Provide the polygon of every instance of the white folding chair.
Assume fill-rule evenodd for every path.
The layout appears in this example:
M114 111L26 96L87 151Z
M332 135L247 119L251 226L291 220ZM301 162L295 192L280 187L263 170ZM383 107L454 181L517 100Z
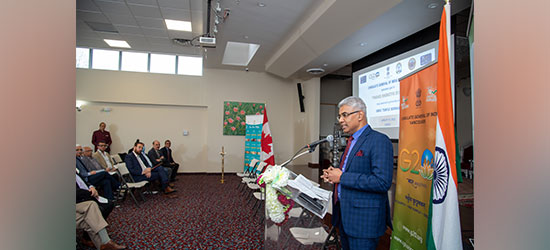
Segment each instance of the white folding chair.
M117 154L115 155L111 155L111 158L115 164L122 163L123 161L119 155Z
M129 193L132 197L138 207L139 207L139 204L133 193L133 190L142 188L149 183L149 181L145 181L135 182L132 176L128 170L125 163L118 163L120 164L116 164L116 167L118 172L121 176L122 181L121 188L125 190L125 193ZM141 197L144 202L146 200L145 199L141 192L139 192Z

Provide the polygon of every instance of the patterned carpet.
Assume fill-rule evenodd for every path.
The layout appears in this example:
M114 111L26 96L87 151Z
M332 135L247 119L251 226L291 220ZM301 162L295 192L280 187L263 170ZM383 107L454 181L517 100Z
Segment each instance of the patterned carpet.
M248 205L242 194L238 191L237 186L240 182L240 178L233 174L225 175L225 184L220 183L221 175L193 174L179 175L175 183L178 197L172 199L162 194L151 194L145 195L146 201L141 203L139 209L129 195L122 203L120 207L114 209L107 221L110 225L107 229L111 238L119 244L124 244L130 249L263 249L264 225L261 220L262 214L255 214L252 210L252 203ZM89 250L94 248L83 247L79 245L77 249Z

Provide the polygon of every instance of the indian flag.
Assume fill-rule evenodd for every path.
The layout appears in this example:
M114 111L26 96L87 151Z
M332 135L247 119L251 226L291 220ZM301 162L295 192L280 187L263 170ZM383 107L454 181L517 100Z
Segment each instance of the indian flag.
M457 249L462 249L460 222L458 205L457 184L456 153L451 89L450 66L449 56L450 28L450 6L447 1L442 14L440 29L438 59L437 86L437 97L438 115L436 129L436 143L435 152L434 175L432 183L432 187L430 209L428 225L427 248L440 250Z

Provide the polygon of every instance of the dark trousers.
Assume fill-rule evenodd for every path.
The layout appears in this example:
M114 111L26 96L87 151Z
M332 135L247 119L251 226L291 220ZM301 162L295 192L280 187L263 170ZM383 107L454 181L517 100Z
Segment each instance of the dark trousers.
M171 164L167 163L169 164L164 164L163 166L171 169L172 170L171 172L170 181L175 181L175 180L177 173L177 172L179 168L179 164L177 163Z
M114 200L113 190L117 190L120 185L120 183L106 171L103 171L90 176L88 176L88 182L96 187L100 188L103 192L103 196L108 199L110 200Z
M166 187L167 187L169 182L169 178L166 172L163 167L157 167L151 171L151 177L147 178L145 175L133 176L133 179L137 182L143 181L146 180L151 182L157 180L161 181L161 187L163 191Z
M338 201L333 207L333 213L332 220L333 226L337 226L338 228L341 243L344 250L375 250L378 244L379 238L358 238L349 236L345 231L344 227L342 222L341 215L340 203Z

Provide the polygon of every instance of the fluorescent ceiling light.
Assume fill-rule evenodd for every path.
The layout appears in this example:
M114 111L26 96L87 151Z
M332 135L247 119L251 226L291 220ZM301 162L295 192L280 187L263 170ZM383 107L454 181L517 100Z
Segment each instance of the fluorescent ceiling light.
M113 47L130 48L132 47L125 41L123 40L118 40L104 39L104 40L109 46Z
M175 20L165 19L165 24L166 22L167 29L172 30L186 31L191 32L192 30L191 22L185 21L181 21Z
M243 66L247 66L259 48L260 44L244 43L227 41L223 59L222 64L228 65Z

